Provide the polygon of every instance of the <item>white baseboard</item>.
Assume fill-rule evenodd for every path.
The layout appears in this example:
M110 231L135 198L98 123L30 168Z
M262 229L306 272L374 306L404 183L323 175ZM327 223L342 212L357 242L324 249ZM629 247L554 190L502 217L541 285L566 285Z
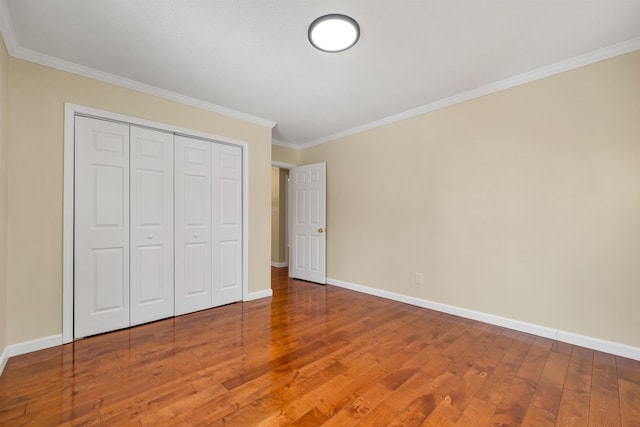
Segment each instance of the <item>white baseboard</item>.
M50 336L24 342L10 345L5 347L0 356L0 376L7 362L10 357L16 356L44 349L64 344L63 343L62 333ZM273 293L271 289L250 293L244 301L251 301L262 298L271 297Z
M564 331L494 315L454 306L369 287L342 281L335 279L327 278L327 284L412 305L450 314L523 332L596 350L640 361L640 348Z
M289 267L288 266L288 262L271 262L271 266L277 268Z
M327 284L404 303L503 327L552 339L640 361L640 348L587 336L577 334L481 312L422 299L392 292L333 279L327 278ZM63 344L62 335L58 334L21 343L13 344L5 347L0 357L0 376L9 358L15 356L56 346ZM244 301L250 301L270 297L274 294L271 289L250 293Z
M0 375L1 375L6 364L9 358L8 348L6 347L5 347L0 356Z
M271 297L273 294L272 289L268 289L266 290L254 292L248 294L244 301L251 301L263 298Z
M12 357L44 349L60 345L62 345L62 334L58 334L49 336L7 346L3 352L0 361L0 374L1 374L9 358Z

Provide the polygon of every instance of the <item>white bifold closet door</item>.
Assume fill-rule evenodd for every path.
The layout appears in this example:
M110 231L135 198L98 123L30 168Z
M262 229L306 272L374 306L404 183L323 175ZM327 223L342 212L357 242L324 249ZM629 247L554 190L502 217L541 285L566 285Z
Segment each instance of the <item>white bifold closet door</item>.
M77 116L75 124L76 137L74 283L74 337L81 337L126 327L172 316L174 312L173 251L173 135L155 130L133 127L123 124Z
M175 136L175 225L176 229L175 268L175 314L178 315L242 300L242 165L241 148L211 143L193 138Z
M78 338L235 302L242 300L242 148L126 124L78 116L75 121L74 302L74 337Z
M173 134L150 129L130 126L130 169L131 173L130 188L131 205L130 210L130 283L131 313L130 324L135 325L174 316L174 273L173 269L174 253L173 237L174 233L173 154Z
M212 269L211 246L212 239L211 218L211 142L176 135L174 140L175 150L175 314L179 315L212 307L212 286L211 277Z
M75 169L74 280L74 335L77 338L130 326L129 267L129 126L121 124L80 117L75 118Z
M212 144L213 177L212 227L213 235L213 306L231 303L242 299L242 184L242 155L240 147Z

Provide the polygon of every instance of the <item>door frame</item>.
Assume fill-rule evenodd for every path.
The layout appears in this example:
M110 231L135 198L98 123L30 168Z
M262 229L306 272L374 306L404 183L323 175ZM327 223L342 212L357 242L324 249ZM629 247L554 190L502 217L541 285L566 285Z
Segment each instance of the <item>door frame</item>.
M289 251L290 247L289 241L290 235L290 223L289 225L290 218L289 205L290 201L289 186L289 182L287 182L285 194L285 244L286 248L285 253L285 263L289 266L290 255ZM276 167L280 169L287 169L290 174L291 169L298 166L297 164L288 163L276 161L272 161L272 167Z
M249 195L249 146L248 142L171 125L80 105L65 102L64 115L64 142L63 201L63 266L62 343L73 342L74 275L74 221L75 137L74 133L75 116L79 115L103 120L120 122L132 125L151 128L200 139L237 146L242 149L242 246L242 300L246 301L249 297L248 286L248 269L249 213L248 209Z

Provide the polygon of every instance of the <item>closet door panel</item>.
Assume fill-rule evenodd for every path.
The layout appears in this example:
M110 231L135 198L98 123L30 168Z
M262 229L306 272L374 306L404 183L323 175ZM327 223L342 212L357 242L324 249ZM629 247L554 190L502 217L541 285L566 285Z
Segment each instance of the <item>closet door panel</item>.
M173 241L174 234L173 163L173 134L132 126L130 130L131 140L131 275L130 283L131 295L131 326L172 316L174 312L174 289L173 266L174 262Z
M211 268L211 142L176 135L175 140L175 315L183 314L212 307Z
M242 148L213 143L212 147L213 199L212 203L213 239L213 305L217 306L242 300Z
M129 326L129 267L129 127L122 124L76 116L75 123L74 271L74 337L79 338Z
M207 269L209 265L207 257L209 251L208 243L188 243L184 245L184 257L185 289L183 294L194 298L201 296L209 300L210 296Z

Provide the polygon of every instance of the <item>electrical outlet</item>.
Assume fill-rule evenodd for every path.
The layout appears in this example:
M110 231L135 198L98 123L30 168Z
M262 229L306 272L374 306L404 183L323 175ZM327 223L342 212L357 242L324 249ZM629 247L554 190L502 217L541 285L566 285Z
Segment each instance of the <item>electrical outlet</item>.
M415 283L418 284L423 284L424 282L423 274L419 272L416 272L415 275Z

